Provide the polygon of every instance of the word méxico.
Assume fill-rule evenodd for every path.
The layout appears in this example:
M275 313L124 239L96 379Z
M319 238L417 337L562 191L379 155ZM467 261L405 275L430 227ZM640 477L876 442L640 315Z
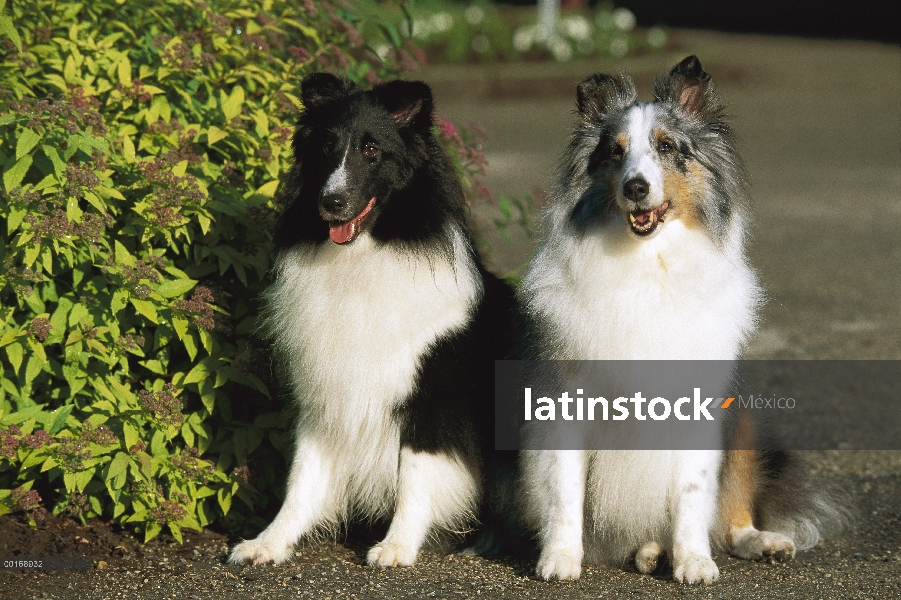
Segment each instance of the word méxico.
M733 399L727 399L707 397L702 400L700 388L694 388L693 398L681 397L674 404L665 398L658 397L648 400L639 392L630 398L618 397L611 402L602 397L594 398L583 398L577 395L584 393L582 389L576 389L577 397L573 398L566 391L555 401L548 397L542 397L535 400L535 406L533 411L532 388L524 388L524 420L556 420L556 403L559 403L562 420L592 421L596 420L596 408L600 405L601 420L609 420L624 421L632 416L637 420L645 420L649 417L654 420L666 420L672 415L679 420L715 420L707 408L716 400L723 403L719 408L728 408ZM575 416L571 411L575 402ZM611 406L615 414L610 415ZM689 410L688 415L682 410Z

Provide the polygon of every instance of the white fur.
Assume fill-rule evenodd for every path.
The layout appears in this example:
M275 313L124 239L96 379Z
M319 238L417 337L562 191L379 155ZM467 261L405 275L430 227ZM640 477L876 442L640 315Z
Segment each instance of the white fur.
M690 228L678 220L667 220L648 238L635 237L620 217L612 217L588 232L575 232L568 218L573 206L563 201L548 214L546 237L522 283L519 297L529 313L550 333L540 358L568 360L734 360L754 326L756 309L761 295L754 273L743 260L741 222L737 214L722 246L714 242L704 230ZM546 579L579 577L572 561L583 558L588 562L619 562L638 552L639 568L648 571L662 549L672 554L675 579L688 583L711 583L719 574L710 552L710 529L714 526L721 452L717 451L525 451L521 456L527 516L540 532L541 555L537 574ZM662 179L646 145L650 116L647 107L631 108L629 149L622 167L629 177L641 175L650 182L650 194L661 193ZM624 372L613 385L641 390L640 376ZM598 434L609 434L609 423L596 423Z
M341 193L345 191L348 185L347 159L350 151L350 142L343 154L340 166L329 176L322 190L323 194L336 193Z
M651 146L655 109L654 105L646 104L640 104L632 107L627 116L628 127L627 132L628 142L617 196L621 203L624 199L623 188L624 183L635 177L640 177L649 183L647 202L649 206L656 207L663 203L665 199L663 187L663 175L656 150Z
M397 496L397 506L391 525L385 539L370 550L366 558L370 565L383 567L412 565L421 546L432 527L439 527L449 530L459 530L473 520L480 491L478 474L455 457L418 452L405 448L401 452Z
M235 546L230 561L281 562L289 556L294 542L320 528L334 526L354 514L371 517L387 516L396 508L396 518L382 547L391 546L393 555L369 555L373 564L411 564L431 527L460 527L471 515L478 491L477 476L449 457L401 453L399 430L391 413L412 392L421 358L438 339L467 326L482 295L482 284L462 233L455 230L453 261L438 256L412 255L378 244L366 232L350 245L325 244L295 248L278 257L276 281L267 294L269 308L268 323L289 372L294 395L300 407L296 448L285 501L275 520L259 537Z

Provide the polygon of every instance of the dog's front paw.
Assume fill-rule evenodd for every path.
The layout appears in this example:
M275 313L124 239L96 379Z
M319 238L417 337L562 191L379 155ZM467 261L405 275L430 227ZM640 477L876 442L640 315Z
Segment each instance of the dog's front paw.
M250 562L255 565L270 562L277 564L284 562L292 555L292 548L290 545L264 540L258 537L256 539L244 541L236 545L232 550L227 561L233 564L238 564Z
M638 571L644 574L651 574L658 566L659 557L662 552L660 545L656 542L649 542L640 548L636 554L635 561L636 567Z
M580 578L581 570L582 552L578 553L564 549L556 549L554 550L546 550L542 552L537 565L536 573L539 578L546 580L576 580Z
M718 567L710 557L695 554L691 554L674 565L674 579L680 583L695 584L703 584L707 585L718 579L719 575Z
M410 566L414 564L418 554L417 549L404 545L398 543L383 541L370 549L367 555L367 562L370 566L383 568L387 567Z
M791 561L795 555L795 547L793 541L788 537L779 533L764 531L755 531L734 542L732 554L737 557L749 560L769 559L771 563Z

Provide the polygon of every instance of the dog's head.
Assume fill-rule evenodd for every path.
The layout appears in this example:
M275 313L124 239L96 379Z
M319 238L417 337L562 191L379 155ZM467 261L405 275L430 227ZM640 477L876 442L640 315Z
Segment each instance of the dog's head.
M633 234L640 237L651 236L665 220L676 219L718 230L724 227L730 211L730 198L741 195L728 187L742 186L744 178L737 157L732 149L731 130L723 119L723 109L714 90L711 79L696 57L690 56L677 64L667 75L656 79L654 103L639 103L632 80L625 76L595 75L580 83L577 90L578 109L582 117L581 131L590 133L589 139L597 142L587 160L587 175L592 179L592 189L603 197L603 210L623 215Z
M330 240L340 244L351 243L362 232L370 228L391 198L392 192L409 184L417 167L427 158L426 138L432 125L432 96L428 86L420 82L394 81L378 85L367 92L350 81L325 73L314 73L302 81L302 98L305 109L293 144L304 187L315 191L319 215L328 227Z

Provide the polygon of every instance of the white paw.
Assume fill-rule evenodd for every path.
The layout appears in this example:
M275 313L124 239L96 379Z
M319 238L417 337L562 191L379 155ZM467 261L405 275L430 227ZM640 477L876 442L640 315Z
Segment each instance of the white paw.
M705 556L694 554L690 554L685 558L677 562L674 566L674 579L680 583L695 584L709 584L719 578L719 570L712 558Z
M282 543L264 540L259 537L258 538L241 542L233 548L227 561L234 564L250 562L255 565L270 562L277 564L284 562L292 555L292 546Z
M638 571L644 574L650 574L657 568L659 557L662 551L660 545L656 542L649 542L640 548L636 554L635 561L636 567Z
M732 554L737 557L749 560L769 559L771 563L791 561L795 555L795 547L793 541L788 537L779 533L764 531L754 531L734 543Z
M409 566L413 565L417 557L418 549L396 543L383 541L370 549L367 555L367 561L368 565L376 567L386 567Z
M536 568L537 576L545 580L576 580L580 578L581 571L582 551L576 552L563 549L543 550Z

